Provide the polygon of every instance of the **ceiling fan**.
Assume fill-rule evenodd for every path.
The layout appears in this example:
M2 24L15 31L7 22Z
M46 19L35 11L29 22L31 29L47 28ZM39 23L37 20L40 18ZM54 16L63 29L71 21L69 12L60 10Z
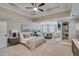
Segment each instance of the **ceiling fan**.
M36 10L37 11L38 10L43 12L44 10L39 8L44 5L46 4L44 3L39 4L35 3L31 3L31 5L34 7L24 7L27 9L33 9L34 14Z

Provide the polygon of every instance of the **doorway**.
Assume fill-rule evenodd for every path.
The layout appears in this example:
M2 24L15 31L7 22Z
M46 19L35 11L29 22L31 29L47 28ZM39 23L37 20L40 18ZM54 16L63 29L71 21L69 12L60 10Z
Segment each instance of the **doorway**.
M0 22L0 48L6 47L7 45L7 22L1 21Z

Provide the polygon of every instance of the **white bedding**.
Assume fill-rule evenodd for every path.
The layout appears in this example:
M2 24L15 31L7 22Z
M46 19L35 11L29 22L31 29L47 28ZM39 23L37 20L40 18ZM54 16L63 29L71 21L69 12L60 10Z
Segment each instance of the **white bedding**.
M25 32L21 32L20 35L20 43L24 44L30 48L31 49L35 48L37 46L46 41L44 38L45 37L41 37L31 36L30 33Z
M26 41L26 46L27 46L31 49L35 48L36 47L42 43L46 41L43 37L35 37L37 38L30 39Z

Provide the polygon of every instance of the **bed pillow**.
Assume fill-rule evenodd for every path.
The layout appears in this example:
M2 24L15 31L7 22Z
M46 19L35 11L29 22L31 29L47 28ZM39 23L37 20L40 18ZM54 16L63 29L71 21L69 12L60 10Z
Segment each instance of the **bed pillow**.
M23 34L24 39L27 38L29 38L29 35L25 34Z

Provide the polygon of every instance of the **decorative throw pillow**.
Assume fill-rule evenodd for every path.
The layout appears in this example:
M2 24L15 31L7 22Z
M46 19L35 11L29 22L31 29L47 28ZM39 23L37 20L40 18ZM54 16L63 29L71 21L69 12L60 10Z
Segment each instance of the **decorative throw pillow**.
M24 39L27 38L29 38L29 35L25 34L23 35Z
M29 38L29 35L26 34L26 37Z

